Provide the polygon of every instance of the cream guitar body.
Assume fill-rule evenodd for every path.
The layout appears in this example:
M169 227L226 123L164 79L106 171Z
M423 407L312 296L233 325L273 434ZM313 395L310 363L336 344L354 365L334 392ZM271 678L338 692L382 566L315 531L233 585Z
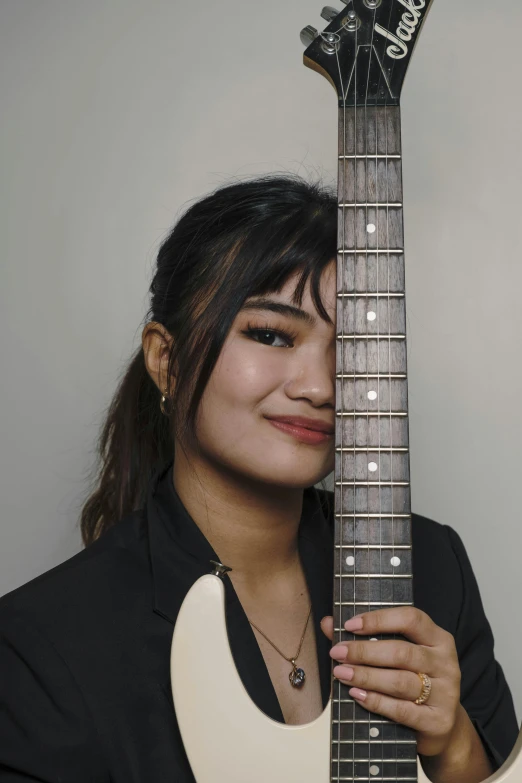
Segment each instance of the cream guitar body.
M219 577L210 574L200 578L187 593L176 622L171 651L171 683L177 719L188 758L197 783L330 783L330 756L331 700L316 721L302 725L286 725L270 719L252 702L237 672L229 645L226 626L224 585ZM510 756L502 768L488 779L489 783L522 783L522 732ZM425 783L429 782L418 759L415 780ZM378 772L369 779L382 780ZM213 666L208 666L210 649Z

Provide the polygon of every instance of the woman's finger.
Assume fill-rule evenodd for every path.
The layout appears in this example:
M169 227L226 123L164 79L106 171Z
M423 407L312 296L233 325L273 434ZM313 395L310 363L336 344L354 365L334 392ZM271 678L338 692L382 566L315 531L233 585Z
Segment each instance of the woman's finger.
M430 710L427 705L417 705L412 701L395 698L378 692L353 687L347 692L351 697L362 705L368 710L390 719L395 722L419 730L428 731L431 727L435 728L439 710Z
M402 634L413 642L427 646L438 646L449 641L451 634L435 624L428 614L412 606L402 606L371 611L355 616L345 623L344 627L347 631L368 636L374 636L380 634Z
M324 616L320 622L321 627L323 632L331 642L333 639L333 616Z
M333 670L334 675L341 683L367 691L377 692L391 697L409 701L413 701L421 695L422 683L418 675L411 671L387 669L378 669L370 667L342 665L336 665ZM440 680L432 680L432 688L429 698L430 707L439 705ZM447 697L448 686L445 682L443 698Z
M354 664L386 668L391 668L413 672L424 672L431 676L439 675L436 656L430 648L401 640L375 640L371 641L355 640L348 642L343 642L333 647L330 651L330 656L335 660L349 665Z

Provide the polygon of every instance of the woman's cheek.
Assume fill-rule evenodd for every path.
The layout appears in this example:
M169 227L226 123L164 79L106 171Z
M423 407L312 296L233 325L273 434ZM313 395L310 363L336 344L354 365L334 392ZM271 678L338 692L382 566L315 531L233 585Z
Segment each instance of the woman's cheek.
M224 355L221 369L216 380L216 391L234 403L251 408L263 400L276 388L284 382L282 363L276 353L276 348L271 351L262 349L252 341L252 349L247 342L241 348Z

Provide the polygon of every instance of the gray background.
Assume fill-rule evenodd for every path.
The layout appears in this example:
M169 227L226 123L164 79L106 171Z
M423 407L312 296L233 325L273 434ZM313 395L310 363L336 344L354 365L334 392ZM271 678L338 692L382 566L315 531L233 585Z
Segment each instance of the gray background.
M66 559L81 548L77 522L99 425L127 359L140 340L140 322L147 308L147 290L157 247L183 204L233 177L284 169L335 182L337 145L335 92L323 78L304 67L298 33L307 23L323 29L319 0L295 0L168 2L164 0L2 0L0 24L1 148L2 162L0 205L2 358L0 594L10 590ZM521 370L520 366L521 216L520 96L522 8L519 0L505 0L500 6L484 0L435 0L402 94L413 508L454 528L463 536L496 639L496 653L506 672L520 717L522 704L520 596L520 560Z

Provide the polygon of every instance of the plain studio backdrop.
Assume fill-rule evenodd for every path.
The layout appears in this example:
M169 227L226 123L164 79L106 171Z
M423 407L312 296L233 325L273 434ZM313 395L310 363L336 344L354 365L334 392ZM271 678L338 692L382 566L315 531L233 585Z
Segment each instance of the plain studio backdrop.
M0 205L2 385L0 595L67 559L82 548L77 523L96 437L119 376L141 337L140 324L148 305L147 291L158 246L181 209L189 201L232 179L273 171L290 171L336 183L337 101L328 81L302 65L301 27L310 24L322 30L321 0L230 0L189 2L154 0L2 0L0 24L1 143L2 165ZM412 492L413 510L456 528L466 544L520 719L522 707L520 522L522 277L520 95L522 12L521 0L435 0L406 78L402 101Z

